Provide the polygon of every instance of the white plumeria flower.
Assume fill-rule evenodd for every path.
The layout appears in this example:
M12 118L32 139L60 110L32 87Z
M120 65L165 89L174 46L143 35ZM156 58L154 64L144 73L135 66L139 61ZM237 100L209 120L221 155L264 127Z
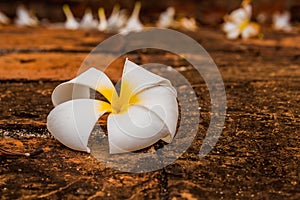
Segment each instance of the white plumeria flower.
M176 98L177 94L175 89L168 80L152 73L144 69L132 62L126 59L123 71L120 90L120 94L118 94L114 86L108 77L101 71L91 68L70 81L61 84L54 89L52 96L52 101L55 107L48 116L47 121L48 130L62 143L68 147L76 150L90 152L90 150L87 146L89 137L93 128L99 117L106 113L110 113L107 120L107 124L109 148L110 154L127 152L138 150L149 146L161 139L166 142L170 143L175 135L178 117L178 106ZM90 99L90 88L95 90L102 94L108 102Z
M160 14L158 22L157 21L157 26L161 28L168 28L172 26L174 22L175 11L174 7L168 7L167 10Z
M17 7L16 14L17 17L15 21L15 24L19 26L28 26L30 27L37 26L39 22L36 16L33 15L29 13L29 11L24 7L26 6L21 5Z
M66 29L75 30L79 28L79 24L74 17L69 6L70 5L65 4L64 6L63 4L63 11L66 17L65 27Z
M10 20L4 13L0 11L0 24L5 24L6 25L10 23Z
M92 13L91 8L90 10L89 8L85 10L85 13L81 21L80 20L79 28L84 29L97 29L98 23L98 21L94 19Z
M136 2L134 8L134 9L131 16L128 20L126 26L123 28L122 28L120 33L124 35L128 34L130 32L138 32L142 31L144 26L143 25L140 21L139 19L139 15L141 7L141 3L140 2Z
M111 25L115 23L116 23L116 20L117 22L119 16L120 8L119 4L115 4L113 7L112 13L111 14L109 18L108 19L108 23Z
M195 18L187 18L185 17L181 19L179 23L180 23L180 27L185 30L192 31L196 31L198 27L196 22Z
M290 17L291 17L289 12L285 11L285 12L281 14L278 12L273 15L273 26L275 30L280 30L288 32L292 31L292 27L290 23Z
M241 35L242 38L246 39L252 37L258 36L260 32L260 26L256 23L250 21L252 13L252 7L249 0L244 0L242 3L242 8L233 11L230 15L226 16L225 17L225 23L224 23L222 28L224 32L225 32L228 39L235 39L239 37Z
M113 8L113 10L110 16L107 21L108 25L107 31L110 32L119 32L123 27L126 23L128 16L127 18L126 11L124 10L120 10L120 8L119 4L115 4Z
M107 20L106 19L104 8L102 8L102 7L98 9L98 13L99 19L98 29L99 31L103 31L107 30L108 24Z

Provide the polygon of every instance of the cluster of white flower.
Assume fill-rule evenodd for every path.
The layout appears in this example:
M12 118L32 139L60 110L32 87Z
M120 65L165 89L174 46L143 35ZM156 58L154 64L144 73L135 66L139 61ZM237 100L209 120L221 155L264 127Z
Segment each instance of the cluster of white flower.
M14 23L18 26L27 26L31 27L36 26L39 24L39 20L38 19L34 14L27 10L25 6L23 5L19 5L16 10L16 17L14 21ZM11 21L4 13L0 11L0 25L6 25L11 23Z
M133 31L137 32L143 30L144 26L140 21L139 17L141 6L141 2L136 2L133 10L131 15L128 17L125 9L120 9L119 4L115 4L112 12L108 19L106 16L105 11L102 7L98 9L98 16L99 20L94 18L91 9L87 8L84 15L81 20L78 20L73 14L69 5L65 4L62 8L66 18L64 24L59 23L55 24L48 24L48 27L53 28L64 28L72 30L81 29L97 29L100 31L111 33L116 33L127 34ZM157 23L156 23L158 27L163 28L174 28L192 31L196 31L198 26L197 25L195 18L188 18L184 17L178 20L173 19L175 15L175 10L173 7L169 7L165 12L161 13ZM16 11L16 18L14 23L19 26L27 26L31 27L36 26L40 24L38 18L23 5L20 5ZM4 13L0 12L0 25L6 25L11 23L11 20Z
M260 34L261 29L259 24L255 22L251 22L252 11L251 0L243 0L241 7L233 11L228 15L227 14L224 18L224 22L225 21L222 27L222 30L226 33L226 37L229 39L237 39L240 35L242 39L247 39L251 37L258 37ZM273 28L276 30L289 31L293 30L290 24L290 15L287 11L282 14L281 14L277 12L273 15ZM264 14L263 16L259 16L259 18L265 18Z
M173 7L168 7L165 11L160 14L158 22L157 21L157 26L161 28L174 28L186 30L191 31L196 31L198 27L196 22L195 18L190 18L184 17L177 20L175 20L175 8Z
M141 6L141 2L136 2L131 16L128 18L126 14L125 10L120 10L119 5L115 5L112 12L110 17L107 20L105 13L104 8L99 8L98 10L99 22L96 18L95 20L90 9L86 9L85 13L81 20L82 21L77 21L71 11L70 7L67 5L63 5L63 10L66 17L65 28L73 30L78 29L98 29L99 31L110 32L120 32L124 34L128 33L132 31L140 31L143 29L143 25L139 19L139 14Z
M132 31L141 31L144 27L142 23L140 22L139 18L139 14L141 6L141 2L136 2L132 13L130 17L128 18L125 10L120 10L119 5L115 5L111 14L107 20L105 13L104 8L99 8L98 11L99 21L93 18L92 12L88 8L86 11L81 21L78 22L73 15L68 5L64 5L63 8L66 17L65 28L74 30L79 28L82 29L98 29L99 31L110 32L121 32L122 34L126 34Z
M105 13L104 8L99 8L98 12L99 20L99 24L92 16L90 10L87 10L85 14L80 22L76 21L68 5L64 5L63 9L66 17L65 28L70 29L76 29L80 28L85 29L98 29L99 31L110 32L114 33L119 32L122 34L127 34L130 32L138 32L143 30L144 26L139 19L139 15L141 7L141 2L136 2L132 13L129 19L126 14L126 10L121 10L118 4L115 5L111 14L107 20ZM174 19L175 14L175 10L173 7L169 7L165 12L161 13L157 23L156 23L158 27L163 28L175 28L192 31L197 31L197 26L195 18L187 18L185 17L178 20Z
M91 10L88 8L81 20L77 20L72 13L71 8L67 5L63 5L63 11L66 17L66 20L62 27L73 30L80 29L97 29L100 31L111 33L116 33L127 34L133 31L137 32L142 31L144 27L139 18L141 6L141 2L136 2L130 18L126 14L126 10L120 8L118 4L115 5L111 14L107 20L104 8L99 8L98 13L99 20L94 18ZM252 9L251 0L243 0L240 7L224 17L224 23L221 29L225 32L228 39L236 39L240 36L244 39L252 37L256 37L260 35L260 24L251 21ZM165 11L161 13L157 22L156 21L156 26L162 28L172 28L192 31L196 31L198 28L195 18L191 18L183 17L175 20L175 7L168 7ZM22 5L17 8L14 23L19 26L29 26L31 27L39 25L39 20L33 13L27 10L25 6ZM276 12L273 16L273 29L289 32L293 29L290 23L290 13L286 11L282 13ZM12 23L11 21L4 13L0 12L0 25ZM265 15L260 15L256 17L260 21L259 19L265 18ZM57 27L57 25L49 25L49 27Z

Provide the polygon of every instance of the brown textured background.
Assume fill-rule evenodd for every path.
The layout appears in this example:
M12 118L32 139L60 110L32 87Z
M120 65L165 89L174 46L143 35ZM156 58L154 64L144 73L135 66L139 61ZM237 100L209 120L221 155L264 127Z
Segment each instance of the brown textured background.
M300 95L300 45L299 24L294 23L295 30L291 33L275 32L268 27L264 28L264 39L257 39L228 41L217 26L207 26L202 24L197 32L185 32L191 37L198 41L208 52L216 62L224 81L227 98L227 114L223 132L214 149L203 159L199 159L197 155L210 121L210 99L205 82L194 77L195 71L189 64L180 57L167 52L144 50L133 52L127 55L133 61L139 64L154 62L162 63L172 66L188 78L196 92L201 110L201 115L198 134L189 149L175 162L163 169L148 173L136 174L125 173L111 169L88 154L70 150L51 137L46 128L46 117L53 107L51 103L51 93L58 84L74 77L81 63L86 56L97 44L110 36L96 31L88 31L50 30L44 27L34 28L19 28L12 26L0 27L0 147L10 151L23 152L33 151L42 147L46 152L33 158L0 156L0 199L178 199L300 199L300 115L299 111ZM199 2L181 3L177 1L162 1L151 3L157 5L157 13L165 8L165 4L173 2L184 11L187 7L203 9L203 13L217 13L237 6L239 1L229 1ZM38 15L52 16L54 20L61 20L60 1L27 1L29 5L44 8L47 2L47 11L40 9L36 10ZM120 75L122 58L113 63L107 73L116 81ZM0 8L9 11L15 5L6 1L0 1ZM78 6L79 17L82 1L68 1L74 9ZM284 1L284 6L295 8L297 1ZM149 14L152 7L143 1L144 9L149 9ZM145 151L156 149L160 145L155 145ZM147 16L142 14L143 19L151 21ZM105 121L100 120L100 124L105 127ZM138 160L136 164L148 164ZM113 56L108 52L106 57ZM121 43L116 49L123 47ZM112 5L105 4L109 9Z

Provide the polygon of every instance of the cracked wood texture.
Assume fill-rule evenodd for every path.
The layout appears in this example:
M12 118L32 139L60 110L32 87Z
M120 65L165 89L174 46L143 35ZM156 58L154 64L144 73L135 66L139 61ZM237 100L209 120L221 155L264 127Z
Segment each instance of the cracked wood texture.
M167 52L151 50L143 50L132 52L126 56L138 64L150 63L161 63L169 65L181 72L191 83L198 97L201 114L198 133L189 149L173 163L162 169L154 172L135 174L125 173L109 168L89 154L70 150L51 137L46 128L46 117L53 107L51 101L51 92L60 83L75 77L82 62L87 55L97 44L110 36L99 32L87 31L50 30L45 28L29 28L1 27L0 34L0 136L0 147L15 152L29 152L43 147L45 152L35 157L16 157L0 156L0 199L173 199L300 199L300 130L299 106L300 100L300 41L299 30L291 33L274 32L270 30L264 30L264 39L228 41L219 30L202 27L196 33L187 33L204 47L216 62L224 81L227 98L227 114L223 132L214 149L205 158L200 159L197 155L210 122L210 98L205 82L200 78L194 76L195 70L181 57ZM124 56L113 62L106 72L115 82L120 76ZM116 45L116 51L122 48L122 43ZM105 121L100 120L100 124L105 127ZM106 58L111 58L112 56L108 51Z

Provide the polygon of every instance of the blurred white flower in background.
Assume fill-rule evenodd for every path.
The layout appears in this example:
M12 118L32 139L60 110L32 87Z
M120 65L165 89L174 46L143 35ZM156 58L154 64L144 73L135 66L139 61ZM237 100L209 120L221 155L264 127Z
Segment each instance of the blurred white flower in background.
M276 30L281 30L287 32L288 32L292 31L292 27L290 23L290 20L291 16L289 12L287 11L286 11L282 13L276 12L273 16L273 28Z
M141 10L141 4L140 2L136 2L132 14L128 20L125 26L125 27L120 30L120 33L124 35L128 34L130 32L137 32L142 31L144 27L139 18L140 8Z
M86 29L84 30L95 29L108 33L116 33L127 34L130 32L140 32L144 27L139 18L141 7L141 2L136 2L130 18L128 18L126 9L120 10L120 4L115 4L109 18L106 18L105 12L103 7L99 8L98 13L99 21L93 17L93 14L90 8L87 8L84 15L81 20L75 18L68 4L63 5L62 9L66 17L66 22L51 23L46 19L44 19L40 22L37 17L22 4L17 7L16 12L16 17L14 21L15 25L33 27L41 24L46 26L48 28L64 28L73 30L80 29ZM244 39L252 37L262 36L259 22L261 25L270 24L272 18L272 29L288 32L294 30L290 22L291 16L290 12L286 11L282 12L277 12L272 15L265 11L260 12L256 17L257 23L251 21L252 13L252 9L251 0L242 0L241 7L224 16L224 22L222 26L222 31L224 31L228 39L236 39L240 37ZM196 19L193 17L188 17L180 16L176 18L175 13L175 8L171 6L161 13L158 20L155 25L160 28L172 28L190 31L195 31L199 28ZM0 25L4 25L9 24L11 20L4 13L0 11Z
M97 29L98 25L98 21L97 20L93 18L93 15L91 9L87 8L85 11L85 13L81 21L80 20L79 28L84 29Z
M174 22L175 11L174 7L168 7L166 11L162 12L159 17L157 24L158 27L163 28L168 28L172 26Z
M24 5L20 5L17 7L16 14L15 24L19 26L26 26L33 27L38 25L39 24L39 20L38 19L35 15L29 12Z
M181 29L189 31L196 31L198 28L195 18L191 18L193 17L189 18L185 17L181 18L177 23L176 21L177 25L174 25Z
M226 37L229 39L236 39L241 35L242 38L245 39L252 37L258 36L260 32L260 27L257 23L253 22L251 22L252 8L251 3L250 5L251 0L244 0L242 3L242 7L232 12L224 17L225 22L222 27L222 30L226 33Z
M97 27L99 31L105 31L107 29L108 25L108 23L106 17L105 12L103 7L102 7L98 9L99 22L98 27Z
M10 23L10 19L2 12L0 10L0 24L2 24L6 25Z
M74 17L70 8L69 5L65 4L64 6L63 4L63 11L66 17L65 26L66 29L75 30L79 28L79 24Z
M107 31L110 32L119 32L121 29L125 25L128 18L126 14L126 10L122 9L121 11L120 8L119 4L115 4L113 8L113 10L110 16L107 21L108 25Z
M104 8L99 8L98 12L99 18L100 24L99 22L98 29L100 31L104 31L110 33L118 33L124 26L127 20L126 10L120 10L120 8L118 4L115 4L113 8L113 10L109 18L107 20L105 13Z

